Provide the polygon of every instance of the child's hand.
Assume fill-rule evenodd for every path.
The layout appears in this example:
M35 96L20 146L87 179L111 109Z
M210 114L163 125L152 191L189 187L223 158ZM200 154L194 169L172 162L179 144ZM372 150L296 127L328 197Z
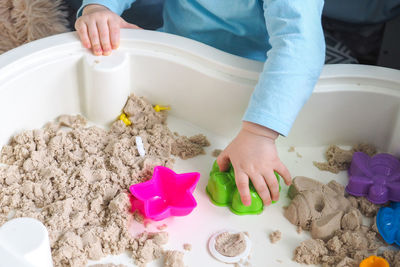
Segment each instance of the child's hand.
M120 28L127 28L140 29L138 26L128 23L119 16L102 5L92 4L87 6L83 9L82 16L78 18L75 24L75 27L78 33L82 43L85 47L91 49L95 55L107 55L111 54L112 49L117 49L119 45L120 35Z
M260 125L244 121L241 130L237 136L217 158L217 162L221 171L226 171L229 167L229 161L234 166L236 184L241 197L242 203L247 206L251 204L249 185L249 177L259 195L263 201L264 205L270 205L271 199L275 201L279 200L279 186L276 178L274 174L274 170L279 173L288 186L291 182L291 176L287 168L280 160L278 156L274 140L278 137L278 133Z

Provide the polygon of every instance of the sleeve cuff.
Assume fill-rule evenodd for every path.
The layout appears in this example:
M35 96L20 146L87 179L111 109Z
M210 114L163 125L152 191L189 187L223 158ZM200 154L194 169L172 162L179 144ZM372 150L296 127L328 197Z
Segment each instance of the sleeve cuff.
M119 3L114 3L114 1L106 0L84 0L81 7L78 9L76 17L78 18L79 17L82 15L83 8L91 4L96 4L101 5L107 8L113 12L119 15L121 15L122 14L124 10L120 10L120 5L117 4Z

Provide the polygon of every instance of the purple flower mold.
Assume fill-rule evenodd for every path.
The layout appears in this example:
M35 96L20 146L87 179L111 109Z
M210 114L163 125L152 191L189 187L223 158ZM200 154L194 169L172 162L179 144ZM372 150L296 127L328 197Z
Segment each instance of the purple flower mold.
M349 172L349 182L345 190L350 194L356 196L364 196L371 202L375 204L383 204L389 201L400 202L400 161L392 155L384 153L378 154L372 157L370 157L366 154L362 152L355 152L353 156Z

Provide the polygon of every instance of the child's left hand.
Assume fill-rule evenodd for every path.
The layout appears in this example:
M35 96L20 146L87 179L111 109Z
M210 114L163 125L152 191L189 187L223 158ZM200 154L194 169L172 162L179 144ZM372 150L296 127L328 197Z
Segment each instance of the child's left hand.
M236 185L240 194L242 203L247 206L251 204L249 185L249 177L259 195L263 201L264 205L270 205L271 199L276 202L279 198L279 186L273 171L275 171L282 177L287 185L291 185L291 176L287 168L280 160L276 150L275 141L279 134L278 133L263 126L250 122L244 121L241 129L239 133L236 137L217 158L217 162L221 171L225 171L229 169L229 162L231 162L234 168Z

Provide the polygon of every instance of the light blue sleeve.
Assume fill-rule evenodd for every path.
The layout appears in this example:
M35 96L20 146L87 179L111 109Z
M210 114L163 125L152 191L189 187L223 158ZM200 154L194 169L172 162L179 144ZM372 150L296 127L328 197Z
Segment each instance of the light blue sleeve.
M321 16L324 0L265 0L263 4L267 30L269 35L269 42L272 48L267 53L267 59L251 98L243 120L253 122L267 127L285 136L288 134L299 112L310 96L321 72L325 57L325 43L321 23Z
M125 10L130 8L130 6L136 1L134 0L83 0L82 5L79 9L77 13L77 17L79 17L82 13L82 9L86 6L90 4L97 4L102 5L106 7L115 13L119 15L121 15Z

